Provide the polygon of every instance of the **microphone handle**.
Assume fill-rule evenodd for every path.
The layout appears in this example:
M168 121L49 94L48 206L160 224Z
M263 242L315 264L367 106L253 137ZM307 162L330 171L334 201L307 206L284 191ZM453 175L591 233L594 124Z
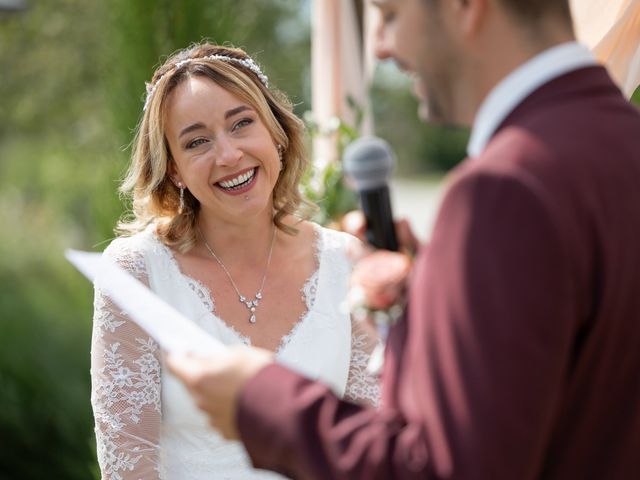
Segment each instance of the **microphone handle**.
M392 251L398 251L398 245L395 233L395 228L392 214L389 189L387 185L360 191L360 196L362 208L367 222L366 238L370 244L379 249L384 249Z

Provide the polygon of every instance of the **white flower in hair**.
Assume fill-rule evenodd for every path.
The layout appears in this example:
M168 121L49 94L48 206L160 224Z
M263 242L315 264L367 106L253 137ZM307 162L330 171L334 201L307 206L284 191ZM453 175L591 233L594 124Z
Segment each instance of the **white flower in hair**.
M229 63L239 64L253 72L264 86L268 88L268 77L263 73L258 65L249 57L242 59L220 54L216 54L202 57L188 58L176 63L172 69L166 72L157 79L153 84L149 83L146 84L147 93L143 109L143 111L146 111L151 98L159 83L167 74L175 72L186 65L195 61L210 60L217 60Z

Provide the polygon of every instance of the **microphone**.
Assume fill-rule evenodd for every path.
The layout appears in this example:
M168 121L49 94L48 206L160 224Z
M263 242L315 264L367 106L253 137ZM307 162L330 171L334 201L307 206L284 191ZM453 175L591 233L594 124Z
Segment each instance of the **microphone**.
M365 234L368 242L376 248L394 251L398 251L398 245L395 233L388 185L387 181L395 165L395 157L388 143L378 137L366 136L358 139L349 144L344 152L343 165L344 171L351 180L359 194L362 208L366 220L367 228Z

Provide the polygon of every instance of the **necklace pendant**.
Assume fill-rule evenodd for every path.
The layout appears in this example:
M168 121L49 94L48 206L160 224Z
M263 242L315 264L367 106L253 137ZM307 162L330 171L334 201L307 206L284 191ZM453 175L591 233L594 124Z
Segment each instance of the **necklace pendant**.
M267 276L267 274L271 261L275 241L277 230L274 226L268 255L259 291L255 295L253 299L249 300L243 295L241 294L230 273L218 256L213 251L199 228L198 231L203 241L206 248L210 254L215 260L224 272L234 289L241 303L243 303L250 313L249 321L251 324L255 324L257 320L255 313L260 302L263 297L262 291L264 287Z

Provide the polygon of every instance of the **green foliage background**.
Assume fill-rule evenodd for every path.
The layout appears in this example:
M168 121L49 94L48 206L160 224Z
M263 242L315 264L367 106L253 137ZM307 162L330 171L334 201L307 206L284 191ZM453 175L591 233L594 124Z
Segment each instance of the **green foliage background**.
M292 94L293 101L301 104L307 84L309 42L308 26L298 1L198 0L114 0L95 2L80 0L31 1L29 10L12 14L0 13L0 226L0 475L0 479L98 479L90 402L89 356L93 289L61 258L64 247L101 250L113 235L114 224L125 208L115 192L126 165L129 143L141 110L145 82L162 57L203 37L244 47L262 63L272 82Z

